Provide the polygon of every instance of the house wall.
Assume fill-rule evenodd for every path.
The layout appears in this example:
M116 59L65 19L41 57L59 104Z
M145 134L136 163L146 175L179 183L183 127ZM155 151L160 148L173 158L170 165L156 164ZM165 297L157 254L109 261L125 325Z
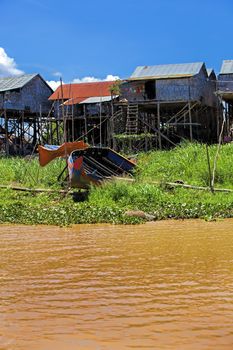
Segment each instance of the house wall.
M97 118L100 114L100 104L98 103L92 103L90 104L80 104L64 106L64 114L66 115L68 114L69 116L72 115L75 117L83 117L84 115L84 110L85 108L85 113L87 117L92 117L97 116ZM112 111L111 102L102 102L101 111L102 115L104 116L111 115ZM62 101L55 101L54 104L54 114L56 118L62 118L62 113L63 113L61 105Z
M0 93L0 108L3 109L4 98L4 94L2 93Z
M34 78L21 89L11 90L5 92L0 94L0 104L3 108L28 112L33 113L40 113L40 111L46 115L49 111L52 105L51 101L48 101L48 97L51 95L51 91L49 88L39 76L37 76Z
M183 78L181 79L163 79L157 80L155 81L156 87L156 92L157 100L162 101L184 101L189 100L191 91L190 89L189 78Z
M207 76L206 72L203 68L198 75L186 78L170 79L162 79L156 81L156 85L157 99L161 101L200 101L204 104L208 106L215 106L217 100L215 95L216 87L214 82L209 80Z
M216 97L214 93L216 89L214 82L208 79L206 70L203 68L200 73L192 77L182 78L162 79L158 79L154 81L155 86L155 90L156 100L161 101L201 101L208 106L212 106L216 104ZM145 101L147 100L147 96L145 88L145 81L130 81L121 85L121 98L126 98L130 102Z
M47 114L51 108L52 102L47 99L51 96L51 90L44 82L39 76L38 76L34 78L27 84L22 88L22 100L24 101L24 105L26 106L30 106L30 108L31 112L35 113L39 113L41 107L41 112Z
M143 81L132 81L134 82L130 82L122 83L120 88L121 94L121 98L125 98L126 99L130 102L142 101L146 99L145 92L145 82Z
M232 92L233 90L233 74L219 74L218 79L217 86L217 90L223 91L226 92Z
M96 104L86 104L86 115L89 116L95 116L93 115L99 116L100 114L100 104L98 103ZM111 103L107 102L103 102L101 108L101 114L104 115L110 115L111 113Z

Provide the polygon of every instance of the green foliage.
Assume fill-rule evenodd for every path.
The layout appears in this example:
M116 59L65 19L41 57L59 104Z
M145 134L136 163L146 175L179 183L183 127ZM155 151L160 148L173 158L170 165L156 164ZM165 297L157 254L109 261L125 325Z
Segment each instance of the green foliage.
M57 178L65 166L65 161L61 159L58 159L50 163L45 167L40 167L39 163L37 158L31 159L25 159L17 157L4 158L0 158L1 180L1 184L10 184L15 183L34 188L41 186L45 188L59 188L59 184Z
M208 186L209 182L209 177L205 145L194 143L186 143L169 151L160 151L139 154L137 176L138 180L143 181L151 181L172 182L177 180L181 180L187 183L194 185ZM217 164L217 169L215 179L216 186L222 187L233 188L233 156L232 158L233 150L233 144L225 144L221 149ZM209 147L209 151L211 160L211 167L213 167L213 163L217 148L217 144Z
M121 80L117 80L110 86L109 90L112 96L116 96L121 94L121 88L120 90L121 84Z
M131 134L133 135L125 134L114 134L114 138L118 139L116 140L133 141L140 141L146 139L144 138L152 139L150 138L155 138L155 135L148 133L143 133L141 134Z

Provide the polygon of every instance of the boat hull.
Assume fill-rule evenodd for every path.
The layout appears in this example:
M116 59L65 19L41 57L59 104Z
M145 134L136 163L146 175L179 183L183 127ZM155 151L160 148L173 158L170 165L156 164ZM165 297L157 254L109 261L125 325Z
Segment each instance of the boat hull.
M125 174L131 174L136 164L109 148L101 147L89 147L86 149L80 150L76 150L71 153L68 159L68 163L69 177L71 187L83 189L88 189L92 185L99 185L105 180L115 176L122 176Z

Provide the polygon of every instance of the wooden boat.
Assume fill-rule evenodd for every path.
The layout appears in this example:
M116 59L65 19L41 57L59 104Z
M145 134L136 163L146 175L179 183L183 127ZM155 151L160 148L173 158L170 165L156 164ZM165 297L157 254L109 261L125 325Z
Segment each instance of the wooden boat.
M79 149L72 152L71 153L68 159L68 164L69 176L71 187L74 187L84 189L88 189L92 185L99 185L104 180L117 176L121 176L124 174L131 174L135 166L135 163L128 159L111 149L106 147L89 147L84 149Z
M56 145L47 145L38 147L39 157L39 162L41 166L45 166L58 156L67 160L67 164L58 178L59 179L68 166L69 174L69 180L71 187L83 189L87 189L92 185L99 185L104 180L109 178L126 174L132 174L133 168L135 167L135 163L109 148L105 147L91 147L82 141L75 142L69 142L65 143L60 146Z
M79 141L75 142L66 142L59 146L60 145L46 145L44 146L40 145L38 146L39 160L40 166L45 166L49 163L56 158L61 157L65 157L69 156L72 151L79 149L84 149L90 146L87 145L89 144L84 143L84 141Z

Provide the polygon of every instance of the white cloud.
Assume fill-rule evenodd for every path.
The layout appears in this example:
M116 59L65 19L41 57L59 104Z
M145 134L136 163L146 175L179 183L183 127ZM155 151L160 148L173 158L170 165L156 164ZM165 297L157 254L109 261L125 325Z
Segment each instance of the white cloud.
M0 47L0 76L4 77L5 76L12 76L19 75L24 73L23 71L18 69L16 64L13 58L10 58L5 51L4 48Z
M59 86L61 84L60 81L55 81L51 80L53 81L47 81L47 84L55 91Z
M118 80L121 78L119 76L107 75L105 79L105 81L113 81Z
M94 77L86 76L88 77L81 78L83 79L77 78L73 79L72 83L82 83L95 82L99 81L99 79Z
M80 79L81 78L77 78L73 79L72 83L83 83L90 82L107 81L112 81L120 79L118 76L108 75L107 74L106 78L102 79L94 77L88 76L84 77Z

